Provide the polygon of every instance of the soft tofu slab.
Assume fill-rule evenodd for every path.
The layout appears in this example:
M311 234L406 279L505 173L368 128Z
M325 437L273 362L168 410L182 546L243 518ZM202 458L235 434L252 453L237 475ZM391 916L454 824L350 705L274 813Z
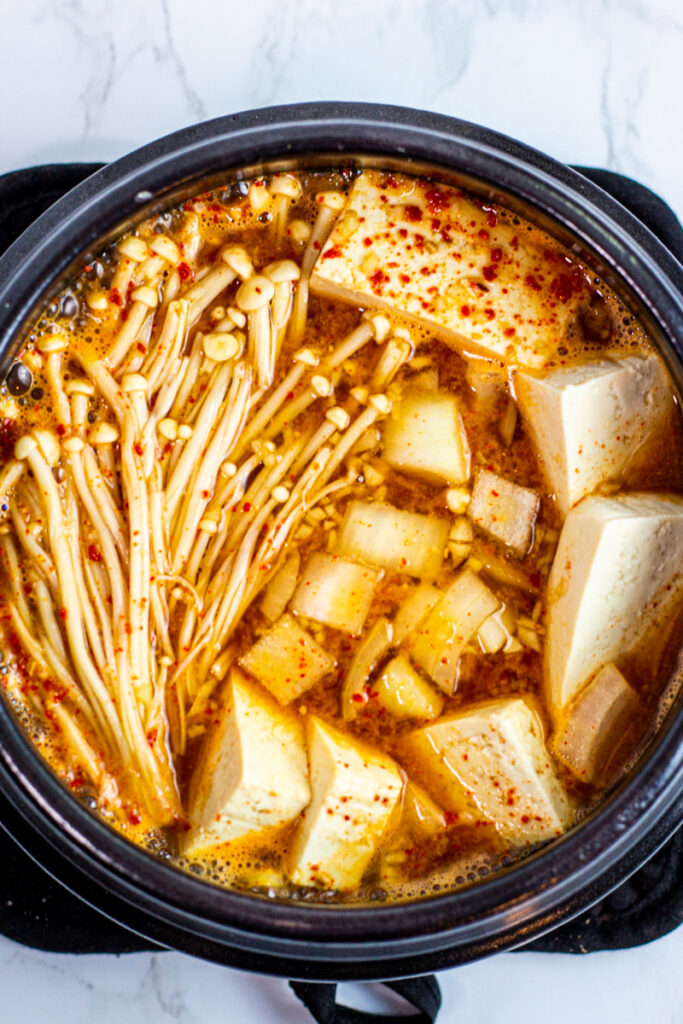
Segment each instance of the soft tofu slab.
M564 524L548 582L545 680L550 710L557 717L601 666L632 651L683 594L683 499L652 494L625 494L613 497L588 497L569 512Z
M308 739L312 800L295 834L291 860L290 876L299 885L322 885L340 890L349 890L358 886L368 865L380 842L402 793L403 781L397 765L386 755L362 746L315 717L308 723Z
M587 287L582 274L559 261L549 269L548 257L520 235L518 229L497 219L496 214L466 199L458 190L376 172L363 172L353 185L345 210L324 247L311 279L311 288L325 295L363 306L390 307L427 326L452 346L527 367L540 368L550 360L576 311L576 305Z
M252 675L282 704L287 704L316 684L320 679L334 668L334 659L317 643L313 637L298 624L292 615L286 613L268 630L262 635L256 643L240 660L241 666Z
M512 849L527 846L558 836L568 828L573 818L572 804L556 774L544 742L542 727L535 712L523 698L514 697L484 702L411 733L404 742L404 766L417 776L442 807L456 814L469 810L480 820L493 822L499 834Z
M605 359L574 367L559 368L542 377L521 373L515 377L515 388L520 409L542 461L544 471L563 514L605 480L619 479L629 462L660 425L671 404L672 396L665 370L657 356L630 356L619 360Z
M310 800L307 759L302 725L299 718L279 707L264 690L248 680L238 669L232 669L218 723L214 726L196 769L191 789L189 816L191 827L183 841L183 853L190 855L202 852L222 843L284 824L296 818Z
M393 468L435 484L462 484L468 479L470 470L470 453L464 427L455 395L436 392L416 392L395 403L383 426L383 457Z
M476 475L470 503L466 512L474 523L495 539L510 547L515 554L523 557L531 546L533 527L540 503L540 499L534 490L516 484L488 470L479 470Z
M375 570L336 555L318 552L311 555L303 569L299 583L290 603L291 610L295 613L354 635L360 635L371 605L375 586L380 574Z
M337 547L340 554L391 571L418 577L429 581L436 577L442 565L449 529L447 520L399 509L389 504L354 500L348 504L341 528Z

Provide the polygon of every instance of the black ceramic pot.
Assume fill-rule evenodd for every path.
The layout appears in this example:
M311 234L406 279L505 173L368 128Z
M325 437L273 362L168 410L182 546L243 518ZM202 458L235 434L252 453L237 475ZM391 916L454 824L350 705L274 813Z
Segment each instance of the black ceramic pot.
M242 968L311 979L376 979L412 975L450 966L524 943L572 917L607 893L643 863L683 820L683 694L637 766L592 817L520 864L462 890L402 905L350 907L291 904L220 889L175 868L131 844L107 827L67 792L18 729L8 708L0 701L0 782L2 823L33 856L59 880L108 916L162 945ZM552 232L608 280L645 323L683 391L683 268L642 224L587 178L516 141L459 120L400 108L355 104L309 104L267 109L219 119L170 135L98 171L43 214L0 259L0 355L7 366L13 339L40 302L56 291L75 261L121 231L124 226L235 174L296 167L358 164L424 173L502 202Z

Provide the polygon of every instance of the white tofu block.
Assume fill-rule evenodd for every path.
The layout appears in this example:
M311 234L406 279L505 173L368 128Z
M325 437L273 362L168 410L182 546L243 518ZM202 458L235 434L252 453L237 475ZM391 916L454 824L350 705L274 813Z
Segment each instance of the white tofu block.
M514 381L519 407L543 464L545 474L563 514L603 482L620 478L628 464L661 424L671 405L671 388L663 365L656 355L626 357L618 360L605 359L573 367L559 368L541 378L519 373Z
M610 663L601 669L570 706L551 740L551 750L582 783L601 784L619 765L619 760L641 725L642 708L638 696L615 665Z
M484 702L411 733L404 742L405 756L402 760L407 770L416 775L443 808L457 814L474 814L476 820L493 822L502 839L512 848L525 847L560 835L573 821L573 805L557 776L544 742L542 727L535 711L523 698L513 697Z
M279 707L269 695L235 668L231 672L219 718L209 734L192 781L188 815L191 827L182 841L183 853L189 855L200 853L220 844L282 825L295 819L309 802L310 793L303 727L299 717Z
M565 264L553 268L544 252L496 214L470 201L455 189L380 172L366 171L354 182L345 209L325 245L310 280L313 291L357 305L396 309L412 320L422 323L454 348L528 367L542 368L555 355L558 343L576 313L578 301L587 294L587 284L578 271L572 274Z
M390 571L413 576L429 581L435 578L442 565L449 529L448 520L400 509L385 503L375 503L354 500L348 504L340 531L337 548L340 554Z
M468 480L470 469L470 453L464 426L455 395L436 392L416 392L395 403L383 426L383 458L395 469L435 484L461 484Z
M525 555L531 547L534 523L538 512L540 501L538 494L532 489L518 485L488 470L479 470L476 474L472 494L467 513L471 520L493 538L511 548L514 553L521 557Z
M477 632L484 621L500 607L500 601L474 572L466 568L458 576L428 614L411 633L405 642L405 648L413 661L423 669L446 694L450 695L454 690L457 682L458 662L466 645Z
M548 583L545 679L548 702L553 716L558 716L601 665L632 652L683 595L683 498L648 494L624 494L613 497L588 497L570 511L564 523Z
M309 756L312 800L294 836L290 873L292 880L299 885L319 885L340 890L354 889L361 883L362 877L381 841L393 812L402 794L403 782L397 765L386 754L365 747L316 718L310 718L308 725Z
M335 661L290 614L285 614L268 630L258 640L240 660L240 665L253 676L282 704L288 704L314 685L334 668Z
M360 635L371 605L374 589L379 577L377 571L336 555L318 552L310 556L303 569L299 583L290 604L290 608L294 613L355 635Z

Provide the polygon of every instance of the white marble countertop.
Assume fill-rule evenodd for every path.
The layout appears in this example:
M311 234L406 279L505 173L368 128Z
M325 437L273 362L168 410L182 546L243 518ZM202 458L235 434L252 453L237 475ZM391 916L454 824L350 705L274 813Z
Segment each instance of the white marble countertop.
M165 133L201 119L265 104L317 99L369 100L411 105L463 117L516 136L562 160L610 168L635 177L657 191L683 215L683 134L679 109L683 95L683 9L679 0L350 0L335 5L317 0L222 0L147 0L25 0L3 5L3 31L0 41L1 130L0 172L36 163L110 159ZM173 954L76 957L40 954L0 939L1 1017L12 1024L83 1024L125 1021L129 1024L303 1021L309 1019L282 981L257 978ZM606 1019L628 1024L683 1022L683 929L643 949L578 956L511 953L442 974L444 1024L495 1024L506 1021L600 1024ZM373 996L356 988L348 995L357 1005Z

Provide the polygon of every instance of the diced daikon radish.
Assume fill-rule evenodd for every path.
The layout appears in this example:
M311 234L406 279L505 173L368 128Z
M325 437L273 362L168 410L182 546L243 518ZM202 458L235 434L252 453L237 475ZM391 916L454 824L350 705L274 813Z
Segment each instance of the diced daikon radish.
M469 478L470 454L464 427L454 395L438 392L417 391L395 404L384 423L383 434L383 458L396 469L435 484L462 484Z
M303 569L299 583L290 604L291 610L295 613L354 635L360 635L370 608L375 585L380 577L377 571L336 555L318 552L310 556Z
M283 614L295 590L300 566L300 556L297 548L288 557L267 585L261 605L261 610L263 614L269 621L274 622Z
M552 738L551 745L554 753L580 780L599 785L608 780L610 774L618 765L619 757L628 741L633 739L641 706L637 695L616 666L610 663L602 668L569 708Z
M488 470L479 470L476 475L470 503L467 512L472 521L491 536L505 544L520 556L525 556L531 545L533 527L539 506L539 497L534 490L516 484Z
M296 818L310 800L307 759L302 725L299 716L279 707L265 691L249 680L237 669L233 667L220 708L218 720L208 735L198 761L191 787L188 809L190 828L182 837L181 848L188 855L203 852L219 844L283 824Z
M522 697L508 697L481 703L412 732L402 743L402 762L411 775L415 775L442 806L453 813L474 815L476 820L493 823L502 839L512 848L524 847L560 835L573 822L574 806L557 776L545 745L541 723L535 711Z
M464 569L415 631L408 637L405 646L412 659L449 695L453 692L457 679L457 663L464 649L486 618L500 607L500 602L472 570Z
M395 717L403 719L411 718L428 719L437 718L443 709L443 699L415 670L405 656L398 654L385 668L375 686L378 702Z
M347 507L338 542L338 550L340 554L378 567L428 580L434 579L441 568L449 527L448 522L443 519L399 509L389 504L373 503L354 500Z
M440 598L443 593L436 587L427 583L421 583L414 589L402 603L395 616L393 626L394 643L398 646L403 643L406 638L418 625Z
M379 662L387 653L392 645L393 629L391 622L382 616L371 628L366 636L359 645L347 672L342 691L342 713L345 720L353 720L361 703L365 700L364 691L367 681Z
M291 614L285 614L266 632L259 639L239 661L242 667L262 683L281 704L287 704L298 697L316 683L334 667L334 660L296 621Z
M403 780L395 762L382 752L368 748L316 718L310 718L308 725L308 739L312 800L295 834L290 864L291 879L298 885L317 885L340 890L349 890L358 886L387 829L403 790Z

